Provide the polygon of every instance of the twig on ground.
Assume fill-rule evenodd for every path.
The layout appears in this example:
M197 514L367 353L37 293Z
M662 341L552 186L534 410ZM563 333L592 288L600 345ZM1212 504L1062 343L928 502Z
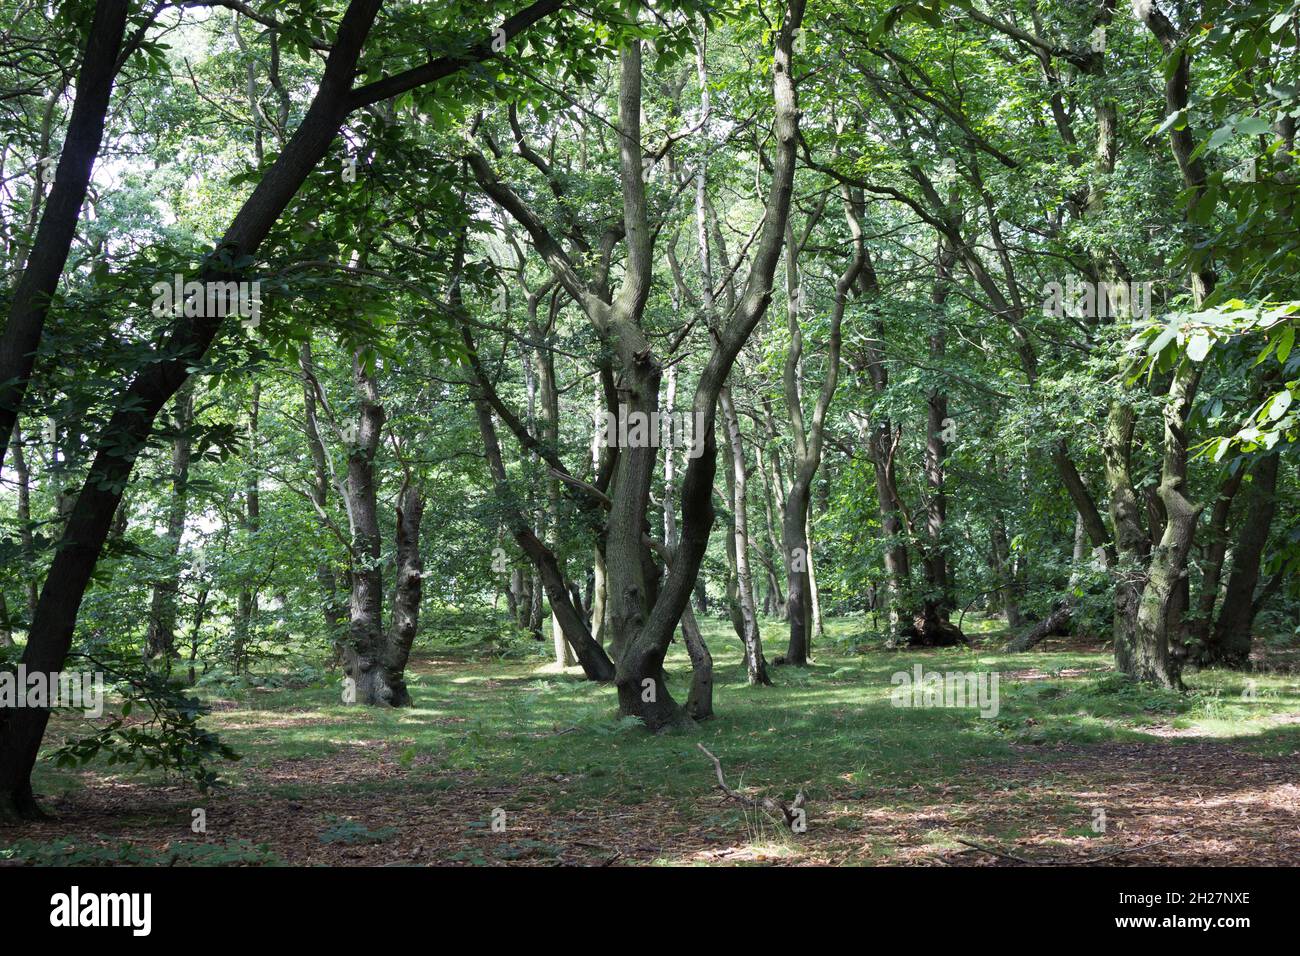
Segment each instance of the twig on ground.
M1173 837L1166 838L1138 846L1121 848L1098 856L1080 860L1065 858L1053 858L1033 859L1020 856L966 840L958 839L957 842L975 850L1028 865L1087 865L1123 855L1144 850L1169 842Z
M793 832L802 832L805 820L805 794L801 789L791 804L786 804L769 797L755 798L744 795L728 786L725 779L720 760L701 743L697 743L697 747L706 755L713 764L718 782L718 788L728 797L752 808L766 811L771 814L779 814L785 825ZM796 830L796 822L800 826Z

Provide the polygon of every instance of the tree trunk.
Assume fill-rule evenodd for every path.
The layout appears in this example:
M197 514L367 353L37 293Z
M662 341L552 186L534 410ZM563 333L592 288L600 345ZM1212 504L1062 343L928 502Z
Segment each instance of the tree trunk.
M247 445L245 468L244 509L241 520L242 527L249 540L247 546L253 549L260 526L260 492L258 470L260 399L260 383L253 381L249 418L246 437ZM258 611L259 597L254 582L245 581L239 592L234 630L233 653L236 674L246 669L248 649L253 638Z
M1159 543L1152 551L1147 577L1136 615L1131 676L1172 689L1182 689L1180 672L1185 649L1182 644L1182 611L1187 604L1178 597L1183 594L1188 568L1188 560L1200 509L1186 498L1186 480L1188 455L1186 429L1201 373L1200 366L1187 360L1175 371L1169 390L1169 401L1164 408L1165 428L1162 476L1158 492L1167 516Z
M1229 537L1227 527L1233 503L1247 470L1241 467L1220 485L1207 530L1207 542L1201 558L1202 575L1195 613L1187 623L1187 639L1192 655L1202 665L1209 663L1208 644L1217 604Z
M177 561L187 514L187 489L192 443L188 433L193 418L193 387L191 379L176 395L175 435L172 441L172 495L167 518L167 531L163 543L163 559L169 569L166 579L154 583L152 593L145 651L146 658L163 656L170 672L171 660L175 655L175 630L177 614L177 596L179 589L179 570L172 570Z
M24 559L23 578L26 603L26 626L30 627L35 615L38 595L37 580L35 571L36 555L30 508L30 475L23 446L23 440L19 424L15 423L11 445L12 451L11 463L13 467L17 489L17 501L16 516L19 527L20 542Z
M1017 584L1011 562L1008 538L1003 516L1000 508L996 513L990 525L990 541L992 564L998 584L998 593L1009 630L1017 630L1024 624L1020 608Z
M789 645L781 663L799 667L807 666L811 637L811 598L808 566L807 516L809 505L809 487L797 479L790 488L786 498L783 532L787 565L788 585L786 600L789 629Z
M410 706L411 699L404 677L412 645L418 629L423 567L420 551L420 533L424 504L423 494L419 485L408 479L400 493L396 516L396 579L393 600L391 625L383 663L392 696L389 702L393 707Z
M374 377L368 369L365 350L358 348L353 355L353 380L360 409L352 433L348 433L346 492L351 529L350 568L351 590L348 633L342 656L344 672L351 681L355 699L349 702L371 706L396 704L404 691L384 667L387 644L383 623L382 544L379 524L375 458L381 439L385 416Z
M719 401L728 435L733 475L733 498L732 502L738 600L741 617L744 652L747 680L750 686L770 684L759 631L752 575L749 562L749 543L746 500L747 478L743 442L738 419L729 389L723 388Z
M6 322L0 337L0 437L12 434L33 369L51 299L64 269L100 146L130 3L126 0L98 0L87 36L87 44L76 86L76 95L52 187L26 265L13 293ZM4 460L5 445L0 444L0 466Z
M1242 668L1248 664L1252 640L1252 626L1257 608L1255 597L1263 552L1268 539L1276 506L1276 488L1279 464L1279 454L1271 453L1260 458L1254 469L1253 480L1247 487L1247 501L1237 541L1232 551L1232 565L1222 608L1215 624L1212 636L1202 655L1203 663Z
M1150 546L1141 523L1142 511L1133 487L1130 460L1135 420L1132 406L1119 399L1111 404L1103 440L1103 450L1108 487L1110 492L1110 514L1118 560L1115 580L1113 638L1117 669L1122 673L1132 673L1135 667L1133 646L1137 612L1143 585L1142 577Z
M713 664L711 654L703 638L689 602L682 614L681 625L684 641L692 667L692 682L685 707L687 715L696 721L713 717ZM678 533L675 510L677 490L675 447L670 443L664 458L664 504L663 508L665 555L665 565L672 564L669 555L675 555L678 544ZM666 406L670 421L675 410L676 388L676 366L669 370Z
M330 499L331 479L329 463L320 433L315 373L310 342L300 345L299 362L303 375L304 422L308 448L313 464L313 481L309 491L311 501L321 524L327 529L333 529L327 508ZM322 613L328 637L334 649L336 662L341 658L344 623L347 618L347 607L340 597L339 584L334 563L327 554L318 561L316 575L322 603Z

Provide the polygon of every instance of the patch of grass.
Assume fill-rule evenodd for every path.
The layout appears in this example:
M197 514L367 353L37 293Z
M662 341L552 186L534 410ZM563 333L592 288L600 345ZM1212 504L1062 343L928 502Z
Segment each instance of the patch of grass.
M223 704L204 722L245 757L225 771L231 787L266 789L265 770L304 769L269 792L297 800L327 799L337 786L338 774L311 773L340 761L386 768L384 773L360 774L349 789L398 801L421 793L499 791L486 806L580 812L595 805L633 809L660 801L698 808L697 821L706 821L716 806L712 768L695 746L701 741L721 759L729 784L789 800L802 787L813 807L860 800L901 814L937 801L953 806L988 781L989 766L1051 757L1050 745L1146 740L1158 728L1178 730L1178 736L1237 737L1261 754L1295 753L1300 747L1300 727L1278 725L1285 715L1300 712L1300 686L1289 676L1208 671L1189 674L1187 695L1141 687L1115 676L1108 653L1062 649L1013 656L988 647L890 651L877 642L852 637L871 631L867 618L831 620L811 666L772 668L772 687L748 688L738 643L727 621L701 622L715 660L715 718L681 735L651 736L633 719L619 718L614 690L584 681L577 670L540 672L541 663L467 652L418 650L412 660L414 706L398 711L343 706L336 684L326 681L304 687L204 688L200 694ZM997 715L987 720L975 709L894 707L891 677L920 663L925 671L995 672L1000 676ZM754 820L727 809L713 821L739 842L770 848L781 839ZM41 764L38 789L74 787L93 777L125 776L98 764L74 774ZM320 833L325 843L382 842L393 834L337 819ZM675 642L666 663L671 693L685 698L691 672L683 647ZM784 626L769 620L762 626L770 658L784 645ZM967 631L991 634L1001 624L967 615ZM863 845L864 860L879 862L890 846ZM858 824L846 817L832 826L852 833ZM498 861L471 853L461 863Z
M50 866L274 866L283 865L283 861L265 844L253 844L243 839L226 844L177 841L160 850L120 840L88 845L81 840L61 839L38 841L22 839L0 847L0 860L23 865Z
M330 844L339 843L347 845L364 845L388 842L396 836L398 831L391 827L383 827L373 830L356 821L331 816L327 818L329 825L321 831L318 837L321 843Z

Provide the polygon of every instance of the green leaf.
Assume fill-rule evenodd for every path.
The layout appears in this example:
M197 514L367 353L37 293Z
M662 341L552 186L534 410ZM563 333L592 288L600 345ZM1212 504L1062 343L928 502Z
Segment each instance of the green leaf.
M1294 325L1286 325L1279 337L1277 347L1277 356L1280 364L1285 364L1292 350L1295 341L1296 331Z
M1273 397L1266 411L1266 420L1271 421L1275 421L1283 416L1290 407L1292 403L1293 397L1290 391L1284 390Z

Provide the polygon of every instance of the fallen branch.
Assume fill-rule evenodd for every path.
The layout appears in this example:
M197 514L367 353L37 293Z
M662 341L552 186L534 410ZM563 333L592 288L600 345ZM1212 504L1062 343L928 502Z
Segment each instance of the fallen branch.
M771 814L779 814L785 825L793 832L803 832L806 827L805 795L801 788L793 802L787 805L770 797L754 798L740 793L727 785L720 760L701 743L697 743L697 747L707 756L714 766L719 789L728 797L752 808L765 811Z
M1125 847L1094 857L1081 860L1066 858L1055 858L1033 859L1020 856L962 839L955 841L975 850L1028 865L1088 865L1129 853L1141 851L1169 842L1173 837L1167 837L1160 840L1134 847Z

